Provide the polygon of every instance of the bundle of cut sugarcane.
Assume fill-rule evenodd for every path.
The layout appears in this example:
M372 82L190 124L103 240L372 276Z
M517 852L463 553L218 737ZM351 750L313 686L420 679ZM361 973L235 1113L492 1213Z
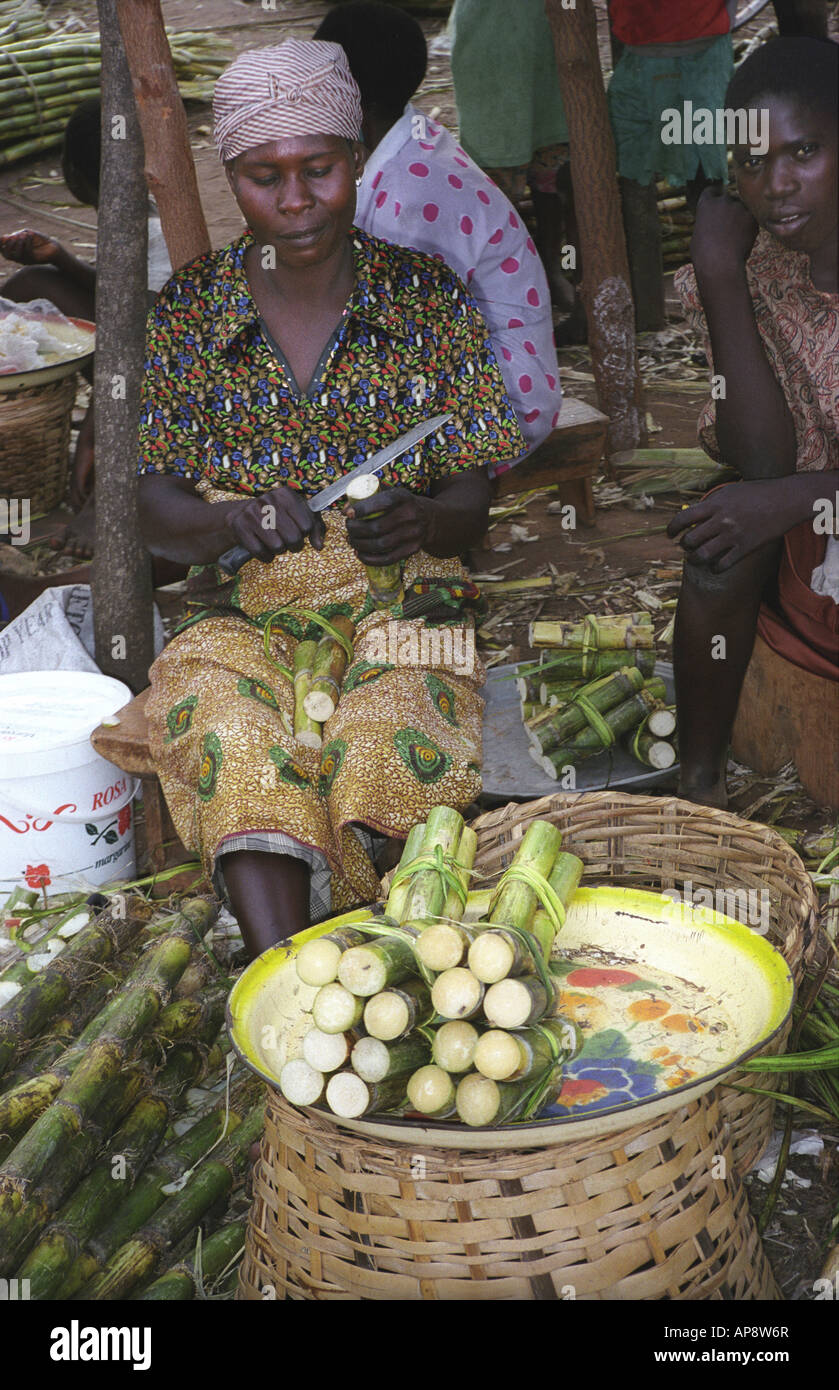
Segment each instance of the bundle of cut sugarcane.
M321 983L311 1009L313 1026L302 1040L302 1054L286 1062L279 1077L282 1092L293 1104L321 1104L342 1119L409 1111L440 1121L457 1115L470 1125L510 1122L558 1094L563 1064L580 1046L575 1028L555 1016L558 995L547 967L557 932L583 872L581 860L561 850L561 833L549 823L537 821L529 827L510 866L494 890L469 893L467 886L477 838L456 811L440 806L410 832L382 917L338 925L319 939L306 944L297 957L298 974L305 984ZM512 1000L504 1001L504 984L512 986ZM500 1010L489 1006L501 990Z
M81 101L100 96L101 49L98 32L73 29L57 30L38 8L9 16L11 22L4 29L2 50L0 54L0 167L60 145L68 118ZM208 101L216 78L230 60L230 44L209 31L185 32L168 34L178 87L183 98Z
M591 723L564 743L550 747L543 753L534 755L548 776L557 779L565 768L572 767L607 750L623 736L627 734L646 718L650 712L666 700L665 683L657 677L645 682L636 693L610 708L603 711L596 726Z
M31 1298L71 1297L99 1274L103 1284L82 1296L124 1297L142 1291L165 1264L180 1259L182 1241L194 1243L199 1226L208 1235L220 1219L260 1129L261 1084L254 1077L230 1087L221 1034L229 982L204 941L218 908L198 897L157 918L145 899L121 893L98 915L57 904L53 923L72 925L63 950L36 972L17 972L13 993L0 1008L0 1052L5 1073L0 1078L0 1272L27 1281ZM22 923L34 904L12 893L4 919ZM201 1162L219 1139L240 1130L238 1147L215 1149L208 1164ZM183 1278L174 1276L154 1297L182 1297ZM183 1188L183 1197L157 1219L155 1209ZM41 910L49 931L52 904Z
M312 655L308 676L308 687L302 699L301 722L295 716L295 733L299 738L298 727L312 735L316 733L316 727L332 717L338 704L343 677L352 654L352 644L355 630L352 619L342 614L337 614L329 620L329 627L316 645L314 652L310 654L307 643L300 644L304 649L303 664ZM295 661L295 704L297 708L297 665ZM299 672L302 686L305 663ZM303 727L302 716L306 716L310 723ZM318 746L311 740L309 746Z
M528 640L531 646L581 650L612 651L622 648L634 649L654 647L654 638L650 614L646 610L624 615L603 615L587 614L581 621L539 620L530 624Z
M402 603L404 596L402 573L402 564L399 562L387 565L365 565L370 595L375 609L387 609ZM364 500L374 495L379 489L379 479L373 474L365 474L348 483L346 496L349 502ZM368 513L368 519L372 519L381 513Z
M305 701L310 692L312 680L313 666L318 646L316 640L305 640L298 643L295 650L293 672L294 700L294 737L305 746L317 749L322 748L322 724L308 714L305 707Z
M670 768L676 763L678 748L675 706L662 706L654 708L634 731L625 738L626 747L638 761L649 767L661 770Z

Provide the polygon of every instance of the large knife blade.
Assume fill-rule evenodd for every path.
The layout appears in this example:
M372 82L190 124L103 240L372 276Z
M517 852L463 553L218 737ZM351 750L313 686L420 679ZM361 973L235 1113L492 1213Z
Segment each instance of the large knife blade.
M393 441L311 498L306 500L311 511L321 512L343 497L352 481L361 476L376 472L452 419L451 412L440 414L425 420ZM223 571L232 576L248 561L255 558L244 546L236 546L224 553L216 563Z

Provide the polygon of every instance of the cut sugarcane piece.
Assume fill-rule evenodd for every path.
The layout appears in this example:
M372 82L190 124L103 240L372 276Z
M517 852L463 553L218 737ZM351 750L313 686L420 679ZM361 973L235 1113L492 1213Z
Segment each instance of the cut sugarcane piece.
M303 709L310 719L321 724L332 717L338 704L341 686L347 663L347 653L343 644L328 633L318 641L313 662L309 690L303 700ZM331 624L351 645L354 635L354 624L349 617L339 614L330 619Z
M467 1075L459 1083L456 1093L456 1107L459 1118L470 1127L484 1127L498 1125L514 1117L524 1106L534 1083L529 1080L520 1082L498 1083L476 1072Z
M449 890L449 884L445 876L429 863L420 867L410 876L410 887L406 898L403 920L420 922L439 917L445 904ZM423 859L432 860L439 852L450 859L456 855L464 827L463 817L453 808L439 806L432 809L428 817L420 853Z
M312 1005L312 1016L315 1026L321 1031L327 1033L344 1033L358 1026L362 1019L365 1001L353 994L338 982L332 982L321 987Z
M500 1081L525 1079L541 1075L547 1068L572 1059L578 1052L582 1043L582 1036L576 1025L562 1018L546 1019L534 1026L514 1033L498 1029L491 1029L482 1034L475 1049L474 1066L477 1071L493 1080Z
M407 1096L409 1104L415 1111L432 1118L446 1118L455 1112L455 1086L447 1072L438 1066L429 1063L413 1073L407 1084Z
M419 935L416 946L417 957L428 969L436 973L441 973L460 965L464 960L469 949L472 934L466 927L453 922L449 923L440 922L426 927Z
M430 1045L426 1039L417 1033L400 1041L390 1044L371 1036L359 1039L352 1050L351 1063L353 1069L365 1082L378 1083L389 1078L407 1076L430 1061Z
M395 1111L401 1109L405 1094L405 1078L395 1078L376 1084L365 1082L355 1071L344 1071L333 1074L326 1087L326 1102L332 1112L342 1118L358 1118L366 1114L382 1111Z
M493 889L474 889L468 893L466 906L461 921L462 925L484 920L488 912L493 894Z
M561 835L557 828L549 822L536 820L528 828L515 855L511 869L534 873L548 879L560 849ZM535 890L529 883L513 876L501 879L488 920L493 925L508 925L523 930L527 929L539 905L539 901Z
M322 729L320 723L311 718L304 708L304 701L309 693L314 659L318 644L314 639L298 642L295 650L293 672L294 704L294 737L305 746L318 749L322 746Z
M389 1042L401 1037L415 1027L421 1026L431 1018L433 1012L429 988L423 980L405 980L401 985L381 992L369 999L364 1009L363 1018L364 1026L370 1035L383 1041Z
M664 682L658 678L652 678L636 694L603 713L602 718L610 730L613 741L633 730L664 697ZM599 733L590 727L581 731L571 741L556 749L552 749L544 756L543 765L548 775L556 778L562 768L596 755L604 751L604 745Z
M297 1105L314 1105L324 1092L325 1075L310 1065L307 1061L301 1058L286 1062L280 1073L280 1088L285 1098L291 1103Z
M363 944L368 938L362 933L348 927L334 930L301 946L295 960L298 977L306 984L316 987L331 983L337 978L339 963L344 952L354 946Z
M651 711L646 722L646 729L658 738L669 738L674 732L676 728L676 708L668 705Z
M530 624L528 638L530 645L534 647L580 648L584 649L613 650L620 648L653 648L654 642L651 615L646 610L623 615L587 615L582 621L538 620Z
M555 1007L556 993L548 994L540 979L534 975L513 978L509 977L491 986L484 997L484 1013L488 1023L493 1027L507 1030L527 1027L537 1022Z
M410 878L403 877L392 883L385 906L385 914L392 922L401 923L404 919L404 910L410 885ZM407 869L420 852L425 833L425 823L421 822L410 827L396 871Z
M435 981L431 993L432 1003L437 1013L444 1019L464 1019L474 1016L480 1008L484 994L484 987L468 969L461 967L456 967L440 974Z
M581 687L583 681L577 680L568 680L566 681L542 681L539 687L539 701L542 706L554 706L565 703L571 699Z
M381 566L365 565L371 598L377 609L388 608L397 604L401 604L404 598L401 562ZM380 486L378 477L371 473L354 478L347 486L346 497L349 502L364 500L376 494ZM369 520L382 513L371 512L366 514Z
M327 1033L317 1028L312 1028L304 1037L302 1043L303 1058L312 1068L325 1073L336 1071L346 1064L356 1037L351 1033Z
M452 868L453 877L460 886L460 892L454 884L450 885L443 905L442 916L459 921L467 902L469 882L477 848L478 838L476 832L464 825L454 857L455 862Z
M476 1027L465 1021L451 1021L441 1025L435 1030L432 1048L432 1061L445 1072L457 1074L467 1071L472 1065L476 1046L481 1035Z
M641 727L628 739L628 746L634 757L644 765L660 770L665 770L673 766L676 761L676 752L672 743L666 740L658 738L647 729Z
M531 730L544 754L552 748L564 745L587 726L598 727L598 717L641 689L644 683L644 677L637 667L627 667L582 686L572 700L559 709L551 720Z
M539 665L525 664L525 669L531 672L533 678L545 679L549 684L570 681L590 680L628 666L637 666L646 678L653 675L656 658L655 650L647 648L598 650L590 647L578 650L552 651L542 650Z
M415 974L417 967L411 942L408 938L386 935L369 940L366 944L353 947L343 953L338 966L338 981L353 994L366 998L373 996L392 984L397 984Z
M483 984L492 984L532 964L525 949L513 935L502 928L494 929L489 928L478 933L468 949L468 967Z

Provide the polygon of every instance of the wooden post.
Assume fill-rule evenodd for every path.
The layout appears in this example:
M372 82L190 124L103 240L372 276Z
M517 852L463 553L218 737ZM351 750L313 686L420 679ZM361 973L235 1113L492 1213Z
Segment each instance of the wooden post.
M173 271L212 249L200 199L185 110L178 89L159 0L116 0L116 8L132 81L145 152L145 174L148 187L156 201Z
M607 453L637 448L644 436L644 420L635 340L634 313L616 172L616 159L598 53L596 21L592 0L546 0L546 11L551 25L569 134L571 172L582 263L582 294L588 320L588 337L600 408L609 418Z
M138 423L144 352L147 285L147 195L143 173L142 138L137 120L129 71L121 43L114 0L98 0L101 43L102 128L100 194L97 236L96 331L94 398L96 429L96 522L93 578L95 658L102 671L124 681L135 693L148 684L148 669L153 659L151 562L140 540L137 518Z

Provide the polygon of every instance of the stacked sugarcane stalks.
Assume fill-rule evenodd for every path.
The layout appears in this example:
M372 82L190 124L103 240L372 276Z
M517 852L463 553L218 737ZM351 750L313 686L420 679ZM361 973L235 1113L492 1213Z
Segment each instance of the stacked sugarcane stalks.
M39 5L21 5L18 0L0 0L0 167L59 146L66 123L76 106L83 100L100 95L101 50L98 32L50 24ZM175 72L182 98L209 102L215 79L232 56L228 43L209 32L185 32L169 35Z
M560 1093L563 1065L579 1048L577 1028L558 1016L558 989L548 967L554 942L584 869L581 860L561 850L560 832L548 822L536 821L527 829L512 863L493 890L468 891L478 838L455 810L437 806L409 835L381 918L368 921L337 919L329 932L301 947L295 963L301 983L317 989L311 1008L312 1027L302 1040L302 1052L285 1063L280 1075L281 1090L294 1105L317 1105L346 1120L374 1114L411 1114L436 1121L459 1120L468 1126L495 1126L529 1119Z
M261 1083L230 1075L223 1015L230 982L206 941L219 909L204 898L186 899L177 910L157 919L143 897L116 895L98 915L73 909L72 933L61 950L33 972L30 957L3 972L4 1001L0 1008L0 1275L27 1281L25 1296L36 1299L186 1298L205 1294L211 1282L229 1293L229 1267L243 1247L241 1220L228 1221L230 1204L262 1128ZM26 912L26 895L18 894L11 911ZM194 1264L196 1241L208 1257Z
M529 638L532 646L543 649L540 662L520 664L517 682L532 757L554 781L580 762L610 750L619 740L643 765L661 770L675 763L675 713L665 705L666 691L663 681L654 675L655 658L653 629L649 613L639 612L621 616L588 615L580 622L538 621L531 624Z
M355 628L352 619L337 613L319 640L300 640L295 650L293 676L295 706L294 715L294 736L302 745L319 750L323 742L322 724L333 716L338 704L343 680L351 655Z
M674 269L690 260L690 248L696 216L688 207L684 191L673 187L665 182L659 182L656 187L658 212L661 229L663 263L665 270Z

